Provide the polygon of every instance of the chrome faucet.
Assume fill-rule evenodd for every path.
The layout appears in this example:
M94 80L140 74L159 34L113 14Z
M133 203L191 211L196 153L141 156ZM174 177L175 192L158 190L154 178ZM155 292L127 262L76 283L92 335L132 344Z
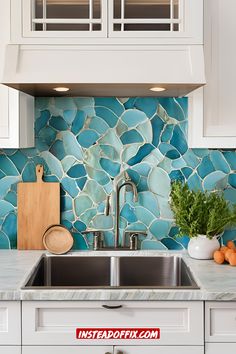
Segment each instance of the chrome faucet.
M125 171L125 182L123 183L119 186L117 182L116 189L116 200L115 219L115 229L114 244L114 248L118 248L119 246L119 235L120 213L120 193L123 187L129 186L132 188L133 194L133 201L136 202L138 201L138 194L136 186L131 180L128 174ZM126 246L125 245L125 237L123 234L122 241L122 247Z

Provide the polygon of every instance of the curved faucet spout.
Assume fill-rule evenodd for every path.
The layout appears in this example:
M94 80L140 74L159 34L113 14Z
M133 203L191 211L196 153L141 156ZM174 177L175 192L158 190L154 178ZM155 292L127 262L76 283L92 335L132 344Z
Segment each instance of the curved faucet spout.
M118 248L119 244L119 232L120 206L120 193L123 187L129 186L132 188L133 194L133 201L136 202L138 201L138 194L136 185L131 181L129 180L118 186L117 184L116 189L116 202L115 221L115 228L114 247L117 248ZM122 239L122 244L123 246L125 242L123 241L126 241Z

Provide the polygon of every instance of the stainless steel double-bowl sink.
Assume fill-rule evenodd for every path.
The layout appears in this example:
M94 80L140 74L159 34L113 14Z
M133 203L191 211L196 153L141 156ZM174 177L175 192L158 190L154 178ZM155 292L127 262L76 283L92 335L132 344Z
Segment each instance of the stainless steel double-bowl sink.
M181 257L177 256L129 256L116 257L108 256L75 256L71 255L65 256L48 256L44 255L34 269L22 289L59 289L106 288L110 289L133 288L148 288L171 289L197 289L199 288L188 267Z

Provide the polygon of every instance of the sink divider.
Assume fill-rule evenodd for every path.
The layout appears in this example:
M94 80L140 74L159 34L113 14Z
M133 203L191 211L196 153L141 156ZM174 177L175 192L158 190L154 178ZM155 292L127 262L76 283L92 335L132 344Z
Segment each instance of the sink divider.
M120 257L111 256L110 259L110 286L120 286Z

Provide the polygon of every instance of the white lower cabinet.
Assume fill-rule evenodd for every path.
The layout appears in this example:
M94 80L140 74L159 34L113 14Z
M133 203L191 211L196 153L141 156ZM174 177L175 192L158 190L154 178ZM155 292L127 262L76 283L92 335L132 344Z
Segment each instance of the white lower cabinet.
M80 301L66 301L62 302L56 301L27 301L22 303L22 345L46 345L75 345L79 346L88 345L111 345L158 346L204 346L203 327L203 302L199 301L151 301L147 302L141 301L119 302L111 302ZM152 328L160 328L160 339L119 339L115 340L107 339L76 339L76 328ZM119 306L119 308L112 308L112 306Z
M191 354L204 354L204 347L198 346L200 347L194 346L158 346L160 347L154 346L118 346L120 347L115 347L114 354Z
M0 349L4 346L21 346L21 306L20 301L0 301ZM8 353L15 353L14 348ZM7 348L9 350L12 348Z
M205 350L205 354L220 354L224 353L231 354L236 353L236 343L206 343Z
M22 348L22 354L75 354L113 354L113 347L111 346L79 346L81 347L73 346L26 346Z
M204 347L190 346L128 346L119 346L117 347L107 346L49 346L24 346L22 352L22 354L70 354L191 354L204 354Z
M21 346L0 346L0 353L3 354L21 354Z
M206 342L205 351L206 354L222 354L223 352L231 354L236 353L236 302L232 301L233 302L205 302L205 338Z

